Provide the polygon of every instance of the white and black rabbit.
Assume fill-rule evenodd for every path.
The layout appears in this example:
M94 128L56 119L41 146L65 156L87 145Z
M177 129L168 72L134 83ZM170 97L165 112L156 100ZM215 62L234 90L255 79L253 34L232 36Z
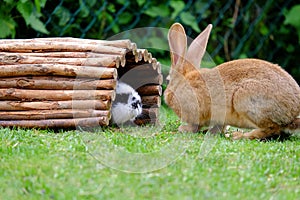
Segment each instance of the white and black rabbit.
M129 85L123 82L118 81L116 91L116 98L113 103L112 108L112 123L117 125L121 125L125 123L134 121L135 118L142 113L142 107L141 98L137 92Z

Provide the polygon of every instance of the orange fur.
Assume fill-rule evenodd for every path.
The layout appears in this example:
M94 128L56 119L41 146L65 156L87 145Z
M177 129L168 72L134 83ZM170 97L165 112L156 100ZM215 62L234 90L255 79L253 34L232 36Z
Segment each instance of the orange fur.
M257 138L260 139L279 134L288 127L300 127L300 120L295 120L300 113L300 88L294 79L285 71L279 66L266 61L255 59L244 59L236 60L224 63L212 69L200 69L194 64L200 63L205 50L211 26L202 32L194 41L187 52L186 41L182 37L185 33L183 27L177 23L171 27L169 34L169 40L171 52L172 64L170 74L170 82L165 91L165 101L183 121L189 124L180 128L181 131L190 130L197 130L193 127L198 127L212 125L220 125L218 126L230 125L245 128L256 128L253 131L245 134L237 133L234 135L234 139L246 138L253 139ZM200 56L196 57L194 51L198 52ZM178 41L177 38L178 35L182 38ZM174 34L174 31L179 32L179 34ZM190 49L193 49L193 53L190 53Z

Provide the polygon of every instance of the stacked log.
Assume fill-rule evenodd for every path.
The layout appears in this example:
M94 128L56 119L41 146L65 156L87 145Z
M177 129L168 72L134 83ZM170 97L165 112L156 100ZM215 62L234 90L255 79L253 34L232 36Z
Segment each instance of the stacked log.
M143 114L136 120L136 124L157 123L160 104L162 78L160 63L145 49L137 49L136 44L128 40L121 40L111 41L71 38L37 38L33 39L6 39L0 40L0 126L9 127L13 126L31 128L74 128L78 126L109 126L111 115L111 106L115 98L115 91L118 78L134 87L142 97Z

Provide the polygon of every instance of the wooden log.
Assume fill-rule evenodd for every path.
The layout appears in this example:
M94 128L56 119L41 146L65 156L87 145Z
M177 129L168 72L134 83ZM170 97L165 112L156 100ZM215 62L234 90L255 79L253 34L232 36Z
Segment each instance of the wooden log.
M103 117L84 118L66 119L55 119L35 120L0 120L0 126L5 127L14 127L33 128L44 128L42 129L49 128L66 128L85 127L89 127L106 126L110 123L108 118L103 116Z
M154 124L154 125L158 123L159 116L159 108L157 107L153 107L149 108L143 108L142 112L134 121L135 124L139 125Z
M156 70L157 64L158 62L156 58L152 58L151 61L147 61L152 64L153 69Z
M143 61L145 60L140 61L136 61L133 57L127 56L126 61L126 67L133 68L137 67L138 66L149 66L147 65L151 66L151 67L154 71L161 72L161 63L156 60L155 58L151 58L151 60Z
M0 101L0 110L3 111L15 111L34 110L47 110L68 109L86 109L105 110L109 110L111 107L111 101L109 100L71 100L69 101L33 101L29 102L23 101Z
M54 37L50 38L44 38L24 39L4 39L0 40L0 45L7 43L13 43L17 44L24 43L32 44L33 43L37 43L54 42L54 43L58 42L71 43L75 43L97 45L110 46L120 48L124 48L131 49L135 47L133 46L131 41L127 39L121 40L114 40L110 41L106 40L86 39L77 38L67 37Z
M128 61L132 63L136 63L141 61L143 60L143 56L141 51L128 51L126 54L126 62Z
M0 53L0 65L29 64L64 64L68 65L87 66L99 66L112 67L116 66L118 68L121 62L119 57L118 56L112 57L90 58L63 58L43 57L39 57L19 55L7 55L2 53L1 55Z
M96 44L89 44L77 42L65 42L55 41L35 42L31 42L20 40L15 42L11 42L7 40L3 40L0 42L2 42L0 46L0 51L15 52L43 52L64 51L76 51L87 52L85 51L92 52L109 54L118 55L125 55L128 50L129 49L115 47L111 46L107 46Z
M149 108L143 108L142 113L143 116L144 114L144 118L156 118L154 119L158 118L159 112L159 108L157 107L153 107Z
M29 52L31 53L25 52L0 52L1 57L6 56L21 56L26 57L30 56L37 57L44 57L63 58L96 58L111 57L115 58L119 56L117 55L103 54L99 53L89 52Z
M129 71L133 70L139 72L143 72L147 71L155 73L161 74L161 64L158 62L157 62L155 67L150 63L141 62L135 63L130 63L126 61L126 69L125 67L124 72L125 70ZM123 69L122 67L121 69Z
M150 124L154 124L152 125L158 124L158 119L152 118L136 118L134 121L135 124L139 126Z
M126 52L126 56L127 58L129 57L133 57L136 61L137 62L142 60L142 55L141 51L138 51L136 43L131 43L131 47L129 51Z
M30 57L28 56L36 57L40 57L45 58L49 57L54 58L110 58L114 60L116 60L116 65L120 64L124 67L126 63L126 60L125 55L115 55L105 54L90 52L29 52L31 53L25 52L17 52L19 53L13 52L2 52L1 51L0 56L7 56L11 57L15 56Z
M115 91L113 90L35 90L17 89L11 88L9 89L0 89L0 100L11 100L34 101L54 101L75 100L114 100L115 98Z
M82 66L77 66L57 64L22 64L18 65L0 65L0 77L14 77L18 76L39 75L43 76L44 75L55 75L60 76L79 77L94 78L101 79L99 78L106 79L113 78L114 80L117 76L117 69L113 68L96 67Z
M53 119L58 119L79 118L100 117L104 116L108 118L110 118L110 111L106 110L90 110L92 109L86 110L66 109L62 109L60 110L39 110L19 111L0 111L0 120L32 120Z
M154 70L156 67L156 71L159 73L161 73L161 71L162 67L160 62L157 62L155 68L154 66Z
M155 124L158 122L158 118L159 108L143 108L142 112L134 121L134 123L138 125Z
M80 89L81 90L86 89L84 90L107 89L116 89L116 80L112 79L108 79L96 80L95 79L71 78L55 76L33 76L31 77L18 77L4 78L0 78L0 88L14 88L29 89L62 90L76 90Z
M147 108L150 107L160 107L161 103L161 99L160 96L156 95L152 95L154 96L143 96L141 97L142 101L143 107Z
M53 38L35 38L34 41L42 42L49 41L69 42L76 42L88 44L102 45L106 46L110 46L114 47L131 49L134 47L131 41L127 39L119 40L110 40L112 41L106 40L88 39L77 38L67 37L55 37Z
M145 62L151 61L152 57L152 54L150 52L149 53L147 49L137 49L137 51L140 51L143 59Z
M157 95L161 96L162 94L162 87L159 85L145 85L143 86L138 88L137 91L140 95L145 96ZM0 83L1 85L1 81Z

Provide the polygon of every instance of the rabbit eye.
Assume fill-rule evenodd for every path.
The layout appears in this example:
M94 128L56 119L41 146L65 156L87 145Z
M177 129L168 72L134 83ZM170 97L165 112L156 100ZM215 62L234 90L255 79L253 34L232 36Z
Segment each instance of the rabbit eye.
M132 97L133 102L136 98L137 97Z

